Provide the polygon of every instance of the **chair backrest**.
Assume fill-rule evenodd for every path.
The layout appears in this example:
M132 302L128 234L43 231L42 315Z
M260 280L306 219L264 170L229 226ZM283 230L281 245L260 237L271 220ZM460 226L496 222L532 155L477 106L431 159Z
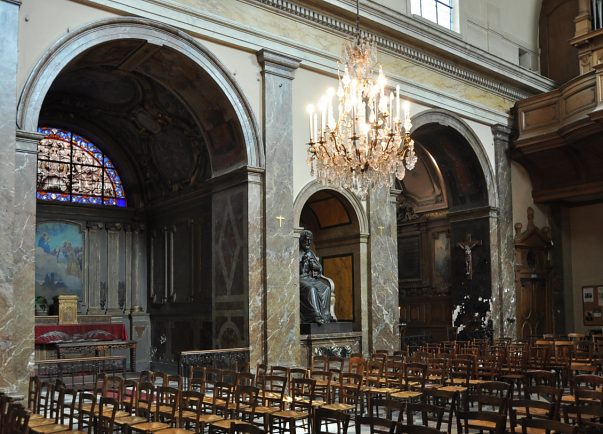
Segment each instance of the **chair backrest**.
M364 358L360 355L356 356L351 356L348 362L348 372L363 375L364 371L365 363Z
M408 390L417 390L423 392L425 387L427 375L428 365L421 363L411 362L407 363L403 372L404 376L404 387Z
M396 434L441 434L440 430L433 427L424 426L420 425L407 425L399 424L396 429Z
M323 431L323 427L325 428L329 425L335 424L338 434L347 434L351 414L325 408L319 407L314 410L312 429L313 434L328 434L332 432L327 429Z
M63 403L61 413L59 417L59 423L63 424L67 424L71 431L77 422L78 411L76 409L78 403L77 399L78 393L75 389L64 389L63 398Z
M482 410L486 407L505 415L512 395L513 384L499 381L488 381L478 385L478 391L475 398L478 405L478 410Z
M256 367L255 377L255 383L258 387L262 388L264 375L267 375L268 371L267 365L262 363L258 363Z
M258 387L247 385L238 385L235 394L235 410L236 416L234 417L244 420L248 419L248 422L252 422L256 407L258 405L259 389Z
M53 399L55 387L53 383L44 381L40 383L39 391L38 396L38 402L36 407L39 413L46 418L49 417L52 399Z
M204 372L205 368L201 366L196 366L192 365L189 367L187 381L186 387L187 385L188 390L194 390L192 389L191 388L191 384L194 380L197 384L201 384L204 378Z
M255 376L253 373L247 372L239 372L238 375L237 381L237 385L248 386L255 386Z
M349 372L345 372L340 375L339 390L339 398L340 402L345 404L356 405L359 401L361 394L361 390L363 378L361 374L358 374Z
M499 414L498 412L482 411L470 411L466 412L458 412L458 434L468 433L468 421L480 421L481 423L485 422L492 426L490 429L491 434L505 434L507 414Z
M93 391L97 394L103 396L105 391L105 383L106 375L103 371L96 376L95 383Z
M260 397L263 406L270 407L277 407L282 408L287 382L287 377L274 375L266 375L264 378L264 385L260 392Z
M537 386L529 386L524 388L524 394L526 399L533 399L546 402L551 404L555 407L553 407L551 416L555 418L558 416L561 404L561 400L563 393L563 389L544 385Z
M356 434L362 434L363 428L372 434L393 434L397 426L397 422L387 419L378 417L366 416L357 416L355 422L355 426Z
M123 393L123 388L124 380L121 376L115 375L107 375L105 379L104 391L103 396L113 398L121 402Z
M326 403L330 403L331 381L333 373L329 371L313 370L310 373L310 378L315 380L314 395L314 401L322 401Z
M78 407L78 430L83 431L86 429L89 434L91 433L93 428L96 410L97 399L97 395L94 393L85 391L79 392Z
M9 404L7 413L4 421L4 426L6 430L6 434L27 434L29 430L28 425L31 412L19 404L11 403L13 404Z
M520 427L523 418L538 418L553 419L555 417L556 408L556 404L551 403L543 400L531 399L519 399L517 400L511 400L509 408L509 413L511 432L518 432L518 427Z
M140 382L148 382L153 383L155 382L156 374L152 371L148 370L144 370L140 372L139 379Z
M328 370L329 366L328 365L328 358L327 356L317 355L313 355L312 357L310 369L313 370L324 370L324 371Z
M443 419L445 408L437 405L417 402L410 402L406 404L406 413L407 417L406 420L408 425L422 425L427 426L430 421L434 421L436 430L440 429ZM420 420L418 424L417 421L414 417L420 415Z
M136 401L138 385L138 381L130 379L124 381L121 405L125 411L132 412L136 406Z
M528 434L537 430L544 430L545 434L549 434L553 432L557 434L574 434L578 433L578 427L574 426L558 421L554 420L544 419L524 418L522 421L522 430L523 434Z
M264 430L258 426L247 423L232 423L229 430L229 434L265 434Z
M168 375L167 378L167 384L164 385L167 386L175 388L181 390L183 389L183 377L179 375L175 374L173 375Z
M114 425L116 413L119 406L119 402L116 399L108 397L100 397L99 409L96 426L95 427L95 434L113 434L114 430Z
M37 412L38 396L40 386L40 382L38 376L31 376L29 380L28 389L27 402L27 406L33 413Z
M238 383L238 378L239 374L237 371L233 370L223 370L222 372L222 376L220 381L223 382L227 383L233 386L235 388Z
M290 387L291 393L291 410L304 410L311 411L313 407L312 406L316 381L314 379L306 378L296 378L292 380Z
M148 421L154 420L155 416L153 405L155 394L155 385L150 382L139 382L138 387L136 398L136 408L135 412L137 416L145 417Z
M214 384L212 400L212 413L222 416L226 418L229 412L229 403L231 402L234 391L234 385L226 382L219 381Z
M180 391L178 388L167 386L160 386L156 388L155 414L160 414L170 421L176 420L176 413L180 404Z
M199 426L199 422L202 412L204 394L201 392L192 390L188 390L181 393L178 417L180 428L184 428L188 423L192 422L195 427Z
M212 395L213 393L214 387L216 383L221 382L223 377L223 373L222 369L208 367L205 369L204 388L203 392L207 395Z
M284 376L287 377L289 376L289 372L290 368L283 366L275 365L270 367L270 375Z
M333 372L337 372L341 373L343 371L344 365L344 360L342 357L334 356L329 356L328 359L328 364L329 370Z

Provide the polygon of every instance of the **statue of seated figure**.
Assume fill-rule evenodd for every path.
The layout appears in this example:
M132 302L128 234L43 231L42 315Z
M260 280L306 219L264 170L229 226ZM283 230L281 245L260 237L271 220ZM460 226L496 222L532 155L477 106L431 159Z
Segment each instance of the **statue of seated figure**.
M336 320L332 308L332 296L334 296L334 285L332 280L322 275L322 267L318 258L310 248L313 237L312 231L305 230L301 233L300 240L300 309L302 323L315 323L322 324Z

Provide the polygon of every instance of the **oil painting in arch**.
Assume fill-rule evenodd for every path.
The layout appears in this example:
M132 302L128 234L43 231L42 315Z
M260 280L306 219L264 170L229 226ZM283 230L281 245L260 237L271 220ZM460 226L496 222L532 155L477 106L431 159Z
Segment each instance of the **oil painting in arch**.
M79 225L66 222L42 222L37 225L36 234L36 253L35 262L36 266L35 287L36 297L43 296L49 303L57 295L77 295L82 300L83 281L82 277L83 251L83 235Z

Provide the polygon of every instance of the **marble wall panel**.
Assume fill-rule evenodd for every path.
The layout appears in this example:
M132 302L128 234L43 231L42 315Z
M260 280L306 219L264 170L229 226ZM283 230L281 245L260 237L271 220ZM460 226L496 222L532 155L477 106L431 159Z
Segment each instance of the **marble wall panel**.
M367 311L371 333L369 347L369 351L385 349L391 351L400 349L400 338L398 328L399 320L398 299L398 267L396 206L395 197L390 194L390 189L371 189L369 200L370 236L369 242L370 256L370 293L368 301Z
M258 61L262 67L263 83L263 122L266 156L265 189L266 306L266 342L267 364L298 365L300 356L299 340L300 330L299 302L298 241L294 235L293 194L292 86L295 70L299 65L299 60L272 51L262 50L257 53Z
M245 207L247 203L247 190L245 184L240 184L231 188L217 192L212 197L212 250L213 254L212 281L213 286L212 309L214 348L225 348L244 347L248 345L247 317L248 313L247 281L246 277L247 271L247 214Z
M495 155L496 177L499 210L497 218L491 222L491 241L496 234L497 243L491 243L493 272L496 268L497 273L492 272L492 316L495 337L508 337L515 338L516 334L515 326L516 302L514 279L514 246L513 241L514 235L512 205L511 162L509 153L511 128L503 125L495 125L492 129L494 141ZM498 266L494 268L495 260Z

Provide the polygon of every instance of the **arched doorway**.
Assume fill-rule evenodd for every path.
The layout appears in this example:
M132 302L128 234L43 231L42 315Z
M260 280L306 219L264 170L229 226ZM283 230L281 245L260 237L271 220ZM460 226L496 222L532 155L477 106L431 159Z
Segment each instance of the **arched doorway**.
M335 304L334 309L339 325L339 332L348 332L346 337L338 343L337 338L330 343L329 348L349 352L362 352L362 343L368 342L367 285L367 250L368 226L366 214L357 197L347 191L342 191L322 186L313 181L300 192L295 202L294 209L299 228L310 230L314 235L314 242L312 248L320 259L323 267L323 274L335 281Z
M20 102L18 120L22 129L33 131L40 125L64 128L92 139L111 159L120 173L128 200L126 210L44 203L37 206L37 221L66 221L79 225L85 239L83 300L80 307L83 314L123 319L128 324L131 338L138 340L138 368L175 369L179 352L184 350L238 347L249 345L249 271L246 265L249 255L258 256L261 245L248 245L248 198L246 167L262 167L263 152L251 110L237 85L220 64L203 46L178 30L143 19L125 18L99 22L77 30L60 40L38 64L27 82Z
M490 255L490 199L496 197L491 190L491 173L484 150L469 128L454 116L444 112L429 111L417 117L413 134L419 156L419 163L415 170L408 173L400 185L402 192L398 201L398 246L401 319L406 325L405 343L410 344L451 339L485 338L491 335L490 313L492 297ZM469 252L461 246L469 246Z

